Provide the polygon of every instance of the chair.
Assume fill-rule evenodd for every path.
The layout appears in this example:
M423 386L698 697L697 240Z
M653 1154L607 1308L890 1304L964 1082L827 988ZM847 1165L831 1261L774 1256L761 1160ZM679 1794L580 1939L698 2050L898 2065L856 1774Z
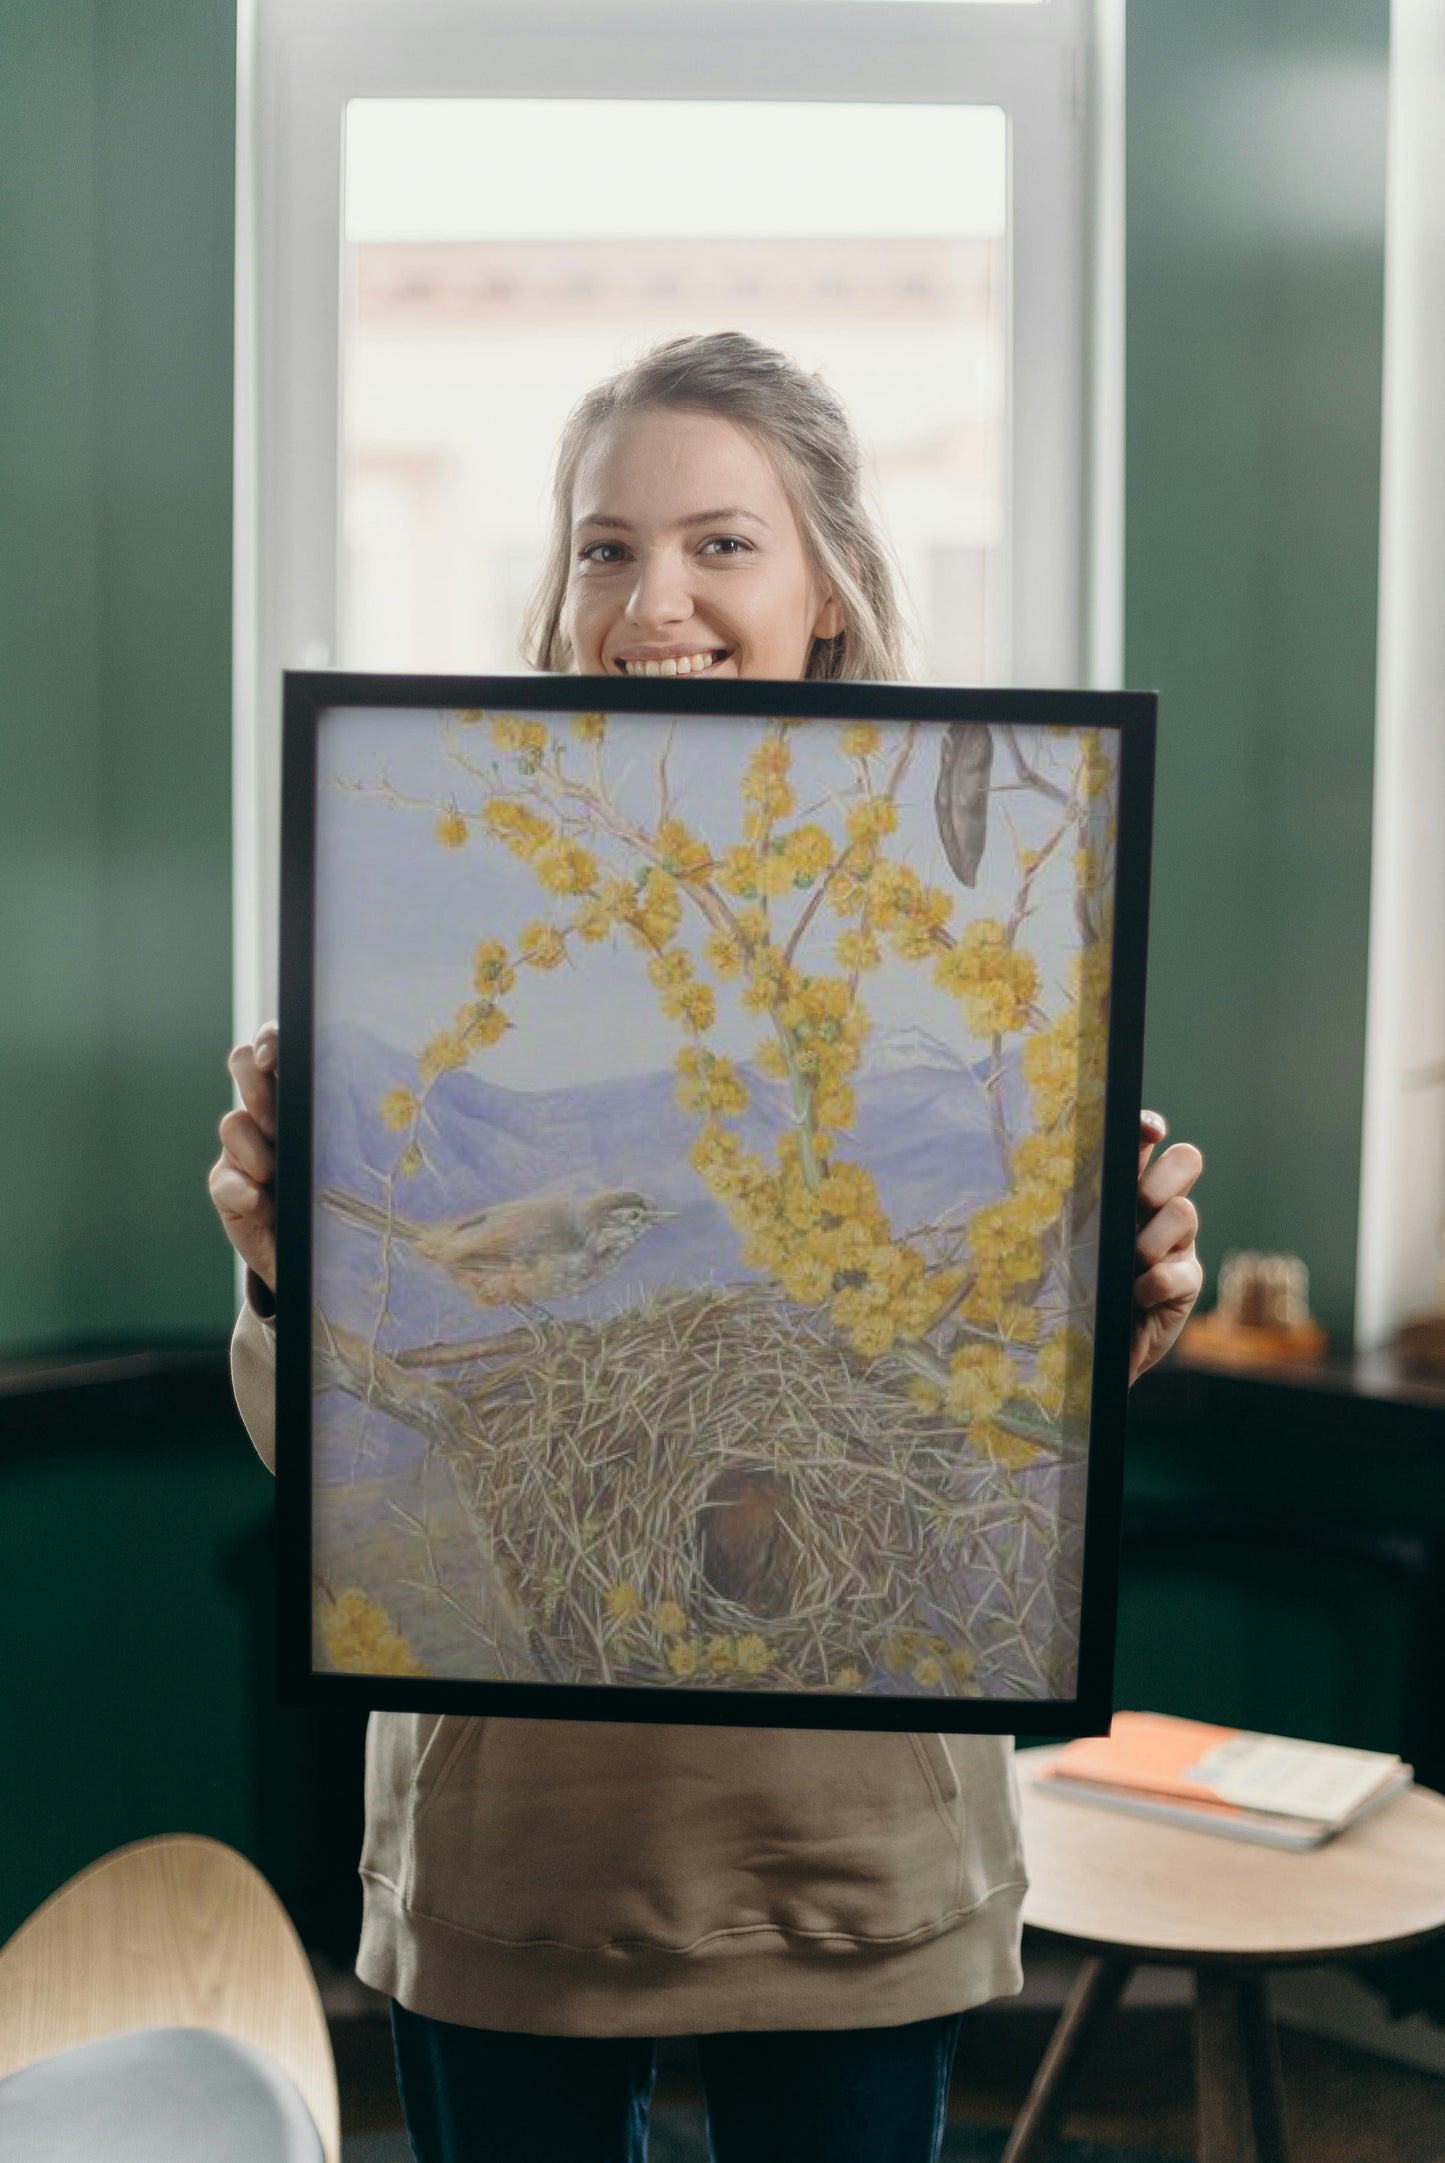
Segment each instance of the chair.
M0 1950L0 2153L24 2155L29 2163L106 2163L133 2156L157 2163L194 2153L197 2122L205 2123L205 2155L238 2163L340 2163L338 2089L328 2030L309 1964L285 1910L263 1877L234 1850L207 1838L172 1834L124 1847L90 1865L52 1895Z

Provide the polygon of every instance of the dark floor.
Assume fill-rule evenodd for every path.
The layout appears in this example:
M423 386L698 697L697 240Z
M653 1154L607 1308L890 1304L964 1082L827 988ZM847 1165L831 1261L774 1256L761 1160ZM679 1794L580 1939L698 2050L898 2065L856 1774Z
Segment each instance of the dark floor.
M1293 2163L1445 2163L1445 2079L1286 2028L1280 2038ZM1187 2007L1130 2007L1115 2015L1082 2081L1067 2131L1079 2137L1181 2159L1194 2158L1192 2040ZM1056 2017L1048 2010L1013 2009L968 2015L958 2058L951 2116L977 2125L1007 2126L1021 2104ZM333 2021L344 2135L372 2133L401 2125L390 2056L389 2028L383 2019L355 2018ZM662 2057L657 2104L695 2103L701 2100L687 2045L667 2045Z

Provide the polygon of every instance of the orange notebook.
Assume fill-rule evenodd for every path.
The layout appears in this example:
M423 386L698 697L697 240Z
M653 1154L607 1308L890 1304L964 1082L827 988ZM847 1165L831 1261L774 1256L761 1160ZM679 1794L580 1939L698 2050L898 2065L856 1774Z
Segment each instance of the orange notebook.
M1332 1828L1342 1826L1383 1789L1400 1783L1401 1763L1396 1755L1314 1743L1154 1714L1121 1712L1114 1716L1109 1736L1080 1738L1060 1750L1045 1776L1070 1786L1096 1785L1202 1806L1222 1806L1305 1820Z

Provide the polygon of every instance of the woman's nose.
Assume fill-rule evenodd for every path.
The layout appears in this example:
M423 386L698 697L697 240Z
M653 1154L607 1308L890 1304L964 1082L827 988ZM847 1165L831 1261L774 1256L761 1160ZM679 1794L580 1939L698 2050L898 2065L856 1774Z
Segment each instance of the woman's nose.
M685 563L679 551L655 550L640 556L627 611L629 617L641 630L652 631L671 627L687 619L694 609Z

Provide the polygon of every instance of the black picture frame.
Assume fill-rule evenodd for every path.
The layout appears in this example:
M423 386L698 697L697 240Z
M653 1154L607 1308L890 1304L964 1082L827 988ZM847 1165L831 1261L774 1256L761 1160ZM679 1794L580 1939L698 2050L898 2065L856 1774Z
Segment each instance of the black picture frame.
M680 683L664 679L440 676L288 671L284 684L277 1184L278 1248L277 1390L278 1688L285 1704L610 1721L1060 1736L1106 1732L1111 1714L1129 1352L1131 1342L1157 697L1153 693L967 689L860 683ZM675 714L683 703L701 715L876 722L968 723L1103 730L1118 739L1117 816L1103 1157L1076 1694L1068 1698L831 1695L789 1691L469 1680L328 1672L314 1665L312 1598L312 1321L313 1121L318 744L327 713L343 709L503 709L510 713L598 710L617 715Z

